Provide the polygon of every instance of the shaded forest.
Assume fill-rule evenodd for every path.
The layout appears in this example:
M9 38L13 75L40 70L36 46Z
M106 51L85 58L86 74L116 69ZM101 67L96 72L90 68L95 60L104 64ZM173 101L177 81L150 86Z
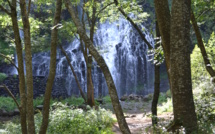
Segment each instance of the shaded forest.
M0 133L44 134L46 133L55 134L115 134L165 133L208 134L215 133L215 46L215 0L153 0L64 0L38 0L34 1L28 0L0 0Z

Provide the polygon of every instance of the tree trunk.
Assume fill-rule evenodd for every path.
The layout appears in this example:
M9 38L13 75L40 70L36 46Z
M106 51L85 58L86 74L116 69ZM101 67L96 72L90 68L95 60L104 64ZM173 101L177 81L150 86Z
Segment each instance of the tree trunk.
M27 94L27 115L28 133L31 134L35 134L35 130L34 115L33 98L33 79L32 66L32 62L31 45L30 27L28 15L27 13L25 0L20 0L20 6L22 19L24 35L25 50L25 54L26 70L26 76Z
M87 62L88 60L87 67L87 104L91 106L91 107L95 106L94 95L94 89L92 79L92 56L90 55L89 54L88 58Z
M73 21L76 26L77 30L78 33L85 43L89 45L89 47L88 47L90 51L92 56L94 57L104 74L107 84L113 107L114 110L116 114L117 119L120 129L121 130L123 134L130 134L130 131L127 124L125 119L123 113L121 106L119 102L119 99L117 95L116 87L115 87L113 79L107 65L104 60L103 58L97 51L94 47L93 43L87 35L82 26L80 21L75 13L72 5L70 1L68 0L64 0L66 8L67 8L71 16Z
M178 125L183 125L185 128L186 134L192 133L197 131L197 120L193 98L192 87L191 75L190 58L190 52L189 47L191 43L190 42L190 19L191 1L189 0L173 0L171 14L172 12L171 23L171 40L170 44L171 48L171 87L173 94L173 103L174 119L175 127Z
M160 65L155 64L154 67L155 76L154 87L154 91L152 103L151 109L152 113L152 125L157 125L157 107L160 91ZM160 36L158 25L156 21L156 23L156 37L160 37ZM156 48L160 45L158 44L156 44L155 47ZM156 58L160 58L158 57L160 56L156 57Z
M142 31L138 26L139 25L135 24L133 20L124 12L123 8L120 7L119 4L118 0L114 0L114 2L118 9L121 13L131 24L137 31L142 39L147 45L149 49L152 49L153 48L151 44L149 43L145 37L145 36Z
M85 102L87 101L83 91L80 84L78 80L78 78L71 63L69 58L65 51L61 45L59 45L61 50L66 58L71 70L72 70L72 72L75 78L77 84L80 91L81 95Z
M212 67L210 62L206 51L204 45L204 43L203 43L201 34L196 21L193 11L191 9L191 19L193 28L195 32L198 43L199 49L200 47L201 52L205 65L207 71L210 75L211 77L215 77L215 72Z
M87 65L87 104L91 106L91 107L95 106L94 93L94 88L92 78L92 61L93 63L92 56L90 55L88 55L87 59L88 57L88 59L86 63ZM95 0L93 3L93 12L91 21L90 30L90 39L92 43L93 41L94 31L96 20L95 13L96 15L96 9ZM87 48L89 47L89 44L86 44ZM90 54L90 49L89 52Z
M12 0L11 15L12 22L13 28L15 39L16 50L18 61L18 70L19 84L20 100L20 118L21 122L22 134L27 134L27 130L26 113L26 99L25 84L24 67L23 63L23 59L22 46L20 37L19 33L19 29L17 21L16 0Z
M171 18L168 4L168 0L154 0L156 15L157 20L161 37L162 39L162 45L164 53L166 66L167 68L167 72L169 80L170 87L171 87L170 72L170 20Z
M50 58L51 56L50 62L50 66L48 79L47 83L46 88L44 99L43 112L43 118L41 127L39 133L41 134L45 134L47 130L48 124L49 114L50 102L52 89L55 76L56 72L56 62L57 44L57 39L58 27L56 26L60 21L61 12L62 6L62 0L57 0L56 3L56 10L55 12L53 28L51 34L51 51Z

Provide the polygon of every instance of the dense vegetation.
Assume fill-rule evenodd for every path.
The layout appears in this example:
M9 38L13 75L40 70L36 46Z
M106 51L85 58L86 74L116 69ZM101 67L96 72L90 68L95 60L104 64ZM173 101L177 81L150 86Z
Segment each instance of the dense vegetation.
M9 121L1 124L0 127L4 133L16 133L31 134L38 133L43 134L47 133L54 134L63 133L98 134L102 133L107 134L112 133L112 126L117 120L122 133L128 134L131 133L125 118L122 107L117 94L115 84L106 63L95 47L93 37L99 23L103 23L107 21L112 22L117 21L120 17L124 17L136 31L154 55L155 73L155 91L154 95L149 95L152 102L147 100L146 105L152 103L155 109L152 108L152 114L148 114L152 119L152 126L147 128L145 131L153 130L153 132L166 133L169 131L185 133L202 133L209 134L215 132L215 70L215 27L214 23L215 19L215 2L204 0L183 0L179 1L175 0L143 0L133 0L129 1L125 0L107 0L99 1L91 0L87 1L53 0L43 1L45 0L32 1L0 0L0 64L13 64L15 52L18 60L19 84L19 88L20 96L0 97L0 111L12 112L15 108L19 110L20 116ZM51 99L51 93L56 71L56 53L58 44L63 45L73 40L75 38L79 39L81 47L87 68L87 96L83 92L80 85L79 89L83 98L72 97L64 99L60 98L56 99ZM44 96L33 99L32 53L50 51L50 68ZM93 60L95 60L103 73L106 80L110 96L101 99L106 103L101 106L94 98L94 90L91 73ZM153 35L155 36L157 44L151 44L147 41L143 32L146 29L141 29L140 25L144 23ZM160 93L159 88L160 80L164 77L169 79L170 89L165 93ZM174 117L173 120L157 120L157 115L161 114L167 112L172 112ZM159 66L166 63L167 75L159 74ZM0 84L8 76L2 72L0 74ZM34 111L38 105L43 105L43 111L39 110ZM109 109L113 111L117 119L115 119ZM0 87L8 90L4 85L0 85ZM190 19L192 24L193 29L190 29ZM19 104L13 103L15 99ZM25 58L25 64L22 63ZM137 103L133 101L130 103ZM72 71L72 65L70 65Z

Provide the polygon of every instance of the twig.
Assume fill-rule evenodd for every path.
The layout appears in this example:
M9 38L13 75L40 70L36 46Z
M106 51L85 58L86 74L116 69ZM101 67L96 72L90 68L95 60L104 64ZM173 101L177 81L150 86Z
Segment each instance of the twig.
M4 85L0 85L0 88L4 88L12 98L16 104L20 112L20 107L16 99L12 93L7 87L5 84Z
M1 5L0 4L0 9L6 13L10 16L12 14L10 12Z
M115 3L116 2L112 2L108 4L101 9L96 15L98 17L99 14L109 6Z
M0 56L1 56L7 59L17 70L18 72L18 68L15 64L10 58L5 55L1 53L0 52Z

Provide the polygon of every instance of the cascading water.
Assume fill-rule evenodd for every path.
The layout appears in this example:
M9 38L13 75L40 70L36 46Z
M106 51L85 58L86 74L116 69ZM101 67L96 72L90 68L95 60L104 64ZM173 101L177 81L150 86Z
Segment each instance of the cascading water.
M132 27L129 22L121 18L119 21L112 23L107 22L99 25L98 29L95 33L94 40L94 44L97 49L104 58L109 68L115 83L119 96L132 93L137 94L141 94L143 95L153 91L153 65L148 61L149 57L147 55L147 46ZM71 63L75 71L81 85L85 92L86 92L87 83L86 78L86 66L79 40L76 39L66 47L65 46L65 50L70 58L71 59ZM57 60L56 77L62 79L64 83L59 90L66 89L69 96L79 94L79 91L76 82L68 64L66 59L60 51L58 51ZM33 55L33 75L38 76L47 76L49 67L50 57L50 52L41 52ZM105 80L101 71L98 65L93 61L92 75L95 91L95 96L105 95L108 94L107 86ZM148 41L152 44L154 44L153 39L145 30L145 36Z

